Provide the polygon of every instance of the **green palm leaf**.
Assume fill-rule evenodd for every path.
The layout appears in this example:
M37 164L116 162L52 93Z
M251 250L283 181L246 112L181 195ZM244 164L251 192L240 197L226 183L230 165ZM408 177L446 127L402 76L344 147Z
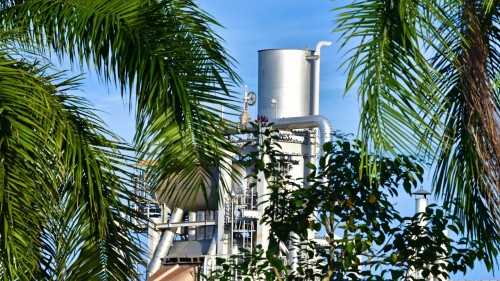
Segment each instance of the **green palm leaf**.
M45 67L38 67L27 62L13 59L4 53L0 53L0 173L0 273L3 280L81 280L82 275L87 280L123 280L134 277L134 264L139 261L141 252L132 233L134 227L126 217L139 217L126 204L135 197L130 190L132 160L119 153L130 148L111 139L117 137L101 126L102 122L89 108L84 100L66 95L61 91L72 88L75 81L71 80L56 83L60 75L47 75Z
M235 109L228 85L239 79L232 69L232 59L225 51L210 26L219 24L191 1L79 1L42 0L36 1L15 1L3 8L2 21L12 28L27 23L33 27L26 35L25 46L32 46L34 38L37 46L49 45L54 52L60 56L69 55L70 60L79 63L85 63L96 70L105 81L117 83L124 94L128 92L137 103L137 132L135 140L140 151L149 153L159 145L169 145L173 152L181 150L193 156L174 158L169 155L157 155L156 159L162 168L176 166L185 174L195 165L202 168L208 177L207 166L223 167L222 160L227 159L232 148L222 135L225 128L220 126L222 120L216 113L221 106L230 109ZM168 178L168 170L153 168L150 176L157 185ZM162 126L153 125L165 119L169 120L164 126L170 134L161 136ZM174 135L173 140L161 139Z
M444 199L445 206L454 206L454 211L466 222L467 232L471 237L481 239L490 254L490 264L493 260L499 241L500 214L498 208L500 201L500 126L498 80L500 66L499 62L498 1L436 1L432 0L410 1L358 1L340 8L337 31L341 32L345 44L356 43L345 62L349 76L346 89L350 89L357 81L361 82L358 92L362 106L360 133L368 148L380 153L420 153L435 164L433 182L436 195Z
M150 169L149 176L158 188L170 178L185 178L194 196L210 176L210 167L223 168L233 149L224 136L224 124L218 114L220 106L235 110L229 86L240 80L232 70L233 62L210 27L218 24L191 1L97 1L28 0L24 1L4 1L0 3L2 29L19 32L8 40L40 57L53 52L61 59L67 57L74 64L95 70L103 81L117 85L130 103L137 103L137 131L135 142L142 159L151 156L157 165ZM133 278L132 264L140 257L129 231L133 228L122 215L137 216L123 203L134 198L127 189L130 165L119 151L131 149L121 143L108 140L115 136L101 126L102 122L90 110L85 101L59 93L61 88L72 84L55 85L55 77L49 77L27 63L9 60L7 69L21 64L35 71L32 76L15 73L4 88L9 94L2 94L4 99L18 101L20 114L7 115L4 119L4 157L9 165L0 170L3 178L1 215L8 226L2 229L2 273L5 279L102 280L121 280ZM35 206L26 215L36 227L12 210L24 204ZM72 238L74 242L59 248L58 241ZM26 100L33 92L39 93L40 99ZM20 252L28 243L34 252ZM18 174L13 173L8 167L15 167ZM40 177L28 178L37 172ZM29 78L34 81L30 83L22 81ZM17 55L26 58L26 52ZM9 194L16 194L15 201ZM50 206L57 206L55 213Z

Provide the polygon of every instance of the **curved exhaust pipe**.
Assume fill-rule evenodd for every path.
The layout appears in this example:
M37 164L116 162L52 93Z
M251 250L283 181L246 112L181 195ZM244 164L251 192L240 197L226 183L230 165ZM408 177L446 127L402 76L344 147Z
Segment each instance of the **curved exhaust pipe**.
M320 145L319 150L318 156L322 156L323 152L322 148L325 143L331 141L332 126L329 120L325 117L321 115L310 115L312 116L293 117L274 119L270 120L269 123L274 123L271 127L278 129L288 129L290 130L295 129L299 129L318 128L318 141Z

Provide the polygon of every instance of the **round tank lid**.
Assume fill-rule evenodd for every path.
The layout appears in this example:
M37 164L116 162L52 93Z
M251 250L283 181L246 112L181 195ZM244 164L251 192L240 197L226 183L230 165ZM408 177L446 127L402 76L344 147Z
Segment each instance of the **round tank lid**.
M270 49L265 49L259 50L256 52L271 51L287 51L285 50L294 51L313 51L307 48L301 48L303 49L297 48L272 48Z
M428 191L424 189L423 188L422 186L420 189L412 193L412 194L417 195L421 195L425 197L423 198L426 198L428 194L429 195L432 194Z

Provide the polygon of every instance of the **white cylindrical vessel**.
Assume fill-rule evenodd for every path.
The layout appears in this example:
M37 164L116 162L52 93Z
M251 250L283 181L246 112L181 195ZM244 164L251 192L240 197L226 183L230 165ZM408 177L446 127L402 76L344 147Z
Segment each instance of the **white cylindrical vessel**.
M418 198L417 200L416 198L416 203L415 212L418 213L422 213L426 211L426 209L428 202L427 198Z
M200 171L199 173L188 176L184 175L173 175L169 180L164 182L158 190L155 195L156 200L161 204L164 204L172 209L180 208L188 212L192 212L217 209L217 187L218 171L213 167L209 167L210 174L207 175ZM199 179L203 180L204 186L199 188L192 185L197 183L193 179ZM201 190L203 187L205 190Z
M258 114L263 115L271 119L311 115L311 97L312 81L311 77L313 69L314 60L310 57L314 52L309 50L293 49L269 49L259 51L258 84Z
M425 213L428 202L427 198L420 198L416 199L416 205L415 212L418 213ZM427 224L427 221L421 217L420 216L420 220L419 225L424 226L428 225Z

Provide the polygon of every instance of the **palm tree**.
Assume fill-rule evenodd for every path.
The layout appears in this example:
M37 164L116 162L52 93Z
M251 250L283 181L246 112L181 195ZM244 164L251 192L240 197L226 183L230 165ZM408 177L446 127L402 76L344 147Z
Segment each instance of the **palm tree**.
M437 195L463 219L468 236L483 241L489 252L491 262L499 245L500 215L500 110L500 31L499 26L500 0L474 0L452 1L425 0L407 1L371 0L367 1L357 1L339 8L336 31L340 31L344 46L349 43L356 44L344 63L348 73L347 91L359 82L358 94L361 102L362 110L360 133L365 143L365 149L385 153L419 153L433 164L432 182Z
M72 96L66 93L78 84L78 78L63 79L63 73L54 71L44 58L52 54L65 58L75 65L96 70L103 82L119 86L123 97L137 108L137 133L133 142L141 158L151 154L156 164L148 174L157 185L167 179L201 175L191 182L194 190L209 174L208 163L220 167L232 148L222 134L224 127L217 112L221 105L233 108L230 86L239 79L232 69L232 59L225 52L217 36L209 27L218 23L190 0L125 1L93 0L6 0L0 2L0 164L0 273L4 280L124 280L136 278L133 267L140 258L132 226L126 218L140 216L126 205L134 196L129 190L133 158L125 155L132 149L106 128L84 99Z

